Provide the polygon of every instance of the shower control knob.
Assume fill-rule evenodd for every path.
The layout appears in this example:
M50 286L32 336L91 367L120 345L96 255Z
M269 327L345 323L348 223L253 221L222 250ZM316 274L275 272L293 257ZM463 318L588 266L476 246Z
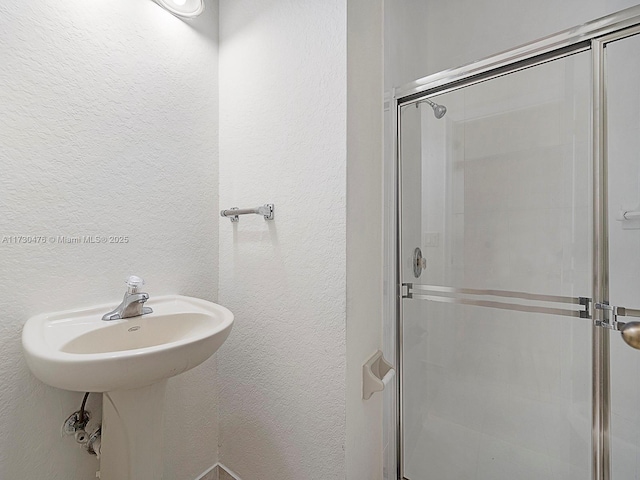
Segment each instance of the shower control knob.
M423 256L420 248L416 247L414 251L413 260L413 271L415 278L419 278L421 275L423 270L426 269L427 264L426 260Z

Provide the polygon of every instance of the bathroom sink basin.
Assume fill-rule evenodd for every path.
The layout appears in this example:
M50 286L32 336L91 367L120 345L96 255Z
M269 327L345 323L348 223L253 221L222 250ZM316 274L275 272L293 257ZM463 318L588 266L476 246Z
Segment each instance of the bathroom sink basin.
M38 315L29 319L23 328L22 341L27 363L34 375L46 384L63 389L75 391L108 392L143 387L184 372L204 362L224 343L231 330L234 317L228 309L210 302L194 298L173 295L151 298L145 305L152 307L153 313L121 320L103 321L101 316L113 308L112 304L85 309Z

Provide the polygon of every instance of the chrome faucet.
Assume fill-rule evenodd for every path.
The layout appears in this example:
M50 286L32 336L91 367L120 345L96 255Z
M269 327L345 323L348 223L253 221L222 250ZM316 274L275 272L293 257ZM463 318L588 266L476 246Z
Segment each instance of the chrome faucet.
M112 311L103 316L101 320L108 321L135 317L151 313L153 310L149 307L143 307L144 303L149 299L148 293L139 292L139 288L144 284L144 280L136 276L130 276L126 282L127 286L127 291L124 296L122 303Z

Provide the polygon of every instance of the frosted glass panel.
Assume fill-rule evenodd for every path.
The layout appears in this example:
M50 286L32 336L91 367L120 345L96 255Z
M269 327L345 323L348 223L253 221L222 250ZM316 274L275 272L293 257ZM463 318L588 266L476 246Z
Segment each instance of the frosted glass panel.
M585 52L431 98L448 110L439 120L428 103L404 106L400 112L402 193L402 276L405 283L505 290L574 297L591 295L590 54ZM434 303L413 298L403 300L403 461L405 477L411 480L519 480L534 479L583 480L590 477L591 367L591 324L590 320L462 305ZM413 252L419 246L427 265L417 279L413 270Z
M640 203L640 59L640 38L636 36L608 44L605 50L606 64L609 189L610 303L631 308L640 308L640 220L626 221L617 220L621 210L637 210ZM610 342L612 395L611 409L612 471L612 480L640 479L640 374L640 351L632 349L624 343L618 334L612 333Z

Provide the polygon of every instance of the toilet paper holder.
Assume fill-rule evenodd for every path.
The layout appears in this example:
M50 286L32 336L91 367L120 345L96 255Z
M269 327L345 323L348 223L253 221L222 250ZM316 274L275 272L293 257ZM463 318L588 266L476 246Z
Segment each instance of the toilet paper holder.
M375 392L382 391L392 378L395 373L394 367L384 359L382 351L378 350L363 366L363 381L362 385L363 389L363 399L368 400Z

